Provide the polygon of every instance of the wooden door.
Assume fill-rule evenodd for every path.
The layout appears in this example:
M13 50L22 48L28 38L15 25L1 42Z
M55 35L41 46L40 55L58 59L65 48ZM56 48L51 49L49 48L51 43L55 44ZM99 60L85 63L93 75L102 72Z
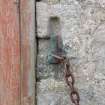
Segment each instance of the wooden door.
M20 41L19 24L19 15L18 11L17 6L14 0L0 0L0 105L20 105Z
M35 14L34 0L0 0L0 105L35 105L35 72L34 74L35 68L35 47L36 49L35 42L35 24L34 20L35 18L34 14Z

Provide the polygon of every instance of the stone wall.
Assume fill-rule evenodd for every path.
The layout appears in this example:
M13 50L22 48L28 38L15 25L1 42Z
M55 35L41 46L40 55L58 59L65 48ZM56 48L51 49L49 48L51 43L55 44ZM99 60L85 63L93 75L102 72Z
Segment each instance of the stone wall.
M105 94L105 0L51 0L42 0L41 2L37 2L37 12L38 34L38 46L37 67L37 105L72 105L72 104L69 97L69 91L67 86L64 81L63 73L63 69L62 65L52 65L47 63L47 59L50 41L49 26L49 21L51 17L57 17L60 19L60 23L61 27L60 33L62 36L64 46L73 68L73 72L75 76L76 80L76 86L79 90L81 101L80 100L80 105L105 105L105 98L104 100Z

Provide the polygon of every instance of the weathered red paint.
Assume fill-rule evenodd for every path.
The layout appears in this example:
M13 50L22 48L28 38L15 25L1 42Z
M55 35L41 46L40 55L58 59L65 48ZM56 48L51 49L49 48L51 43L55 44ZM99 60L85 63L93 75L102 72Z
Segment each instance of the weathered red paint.
M22 67L21 71L22 69L21 80L21 104L24 105L35 105L34 102L35 98L34 95L35 95L33 87L31 85L36 83L33 83L33 73L32 75L33 70L31 69L34 69L32 63L33 62L35 61L33 59L32 61L33 57L32 59L32 53L34 49L34 47L32 50L32 46L36 43L31 43L34 41L30 40L30 38L34 38L35 36L34 34L36 34L32 31L36 31L34 29L35 26L34 21L35 16L34 18L34 12L35 14L34 9L35 11L34 4L34 0L20 0L20 4L21 18L21 55ZM32 36L34 35L34 37Z
M14 4L15 0L0 0L0 105L20 105L20 48L19 44L20 40L19 36L19 15L18 13L16 4L15 3Z
M26 0L23 1L25 2L21 2L21 8L22 6L21 10L22 9L21 13L22 14L21 17L22 22L21 20L22 24L21 25L22 29L21 30L23 34L22 35L22 40L21 38L22 42L21 44L23 45L21 45L22 57L22 94L23 92L22 96L23 94L22 98L27 96L28 90L28 82L27 84L28 80L28 76L30 67L30 61L29 54L30 56L29 51L30 47L29 46L29 39L28 30L25 30L29 28L27 28L27 24L29 20L28 21L27 16L24 15L26 15L25 12L23 12L22 11L24 11L25 5L26 6L27 6L26 2L27 4Z

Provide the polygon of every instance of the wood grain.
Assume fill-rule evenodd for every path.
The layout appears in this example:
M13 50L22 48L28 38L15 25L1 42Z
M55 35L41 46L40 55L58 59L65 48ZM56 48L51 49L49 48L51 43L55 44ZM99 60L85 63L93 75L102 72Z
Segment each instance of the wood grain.
M36 50L34 49L36 49L35 38L35 5L34 0L20 0L20 8L21 14L20 12L21 18L21 62L22 60L21 65L22 65L21 68L22 72L21 70L21 101L22 105L35 105L35 57L36 59L35 54Z
M15 0L0 0L0 105L20 105L20 48L19 44L20 40L19 29L19 16L17 8L17 5L15 4Z

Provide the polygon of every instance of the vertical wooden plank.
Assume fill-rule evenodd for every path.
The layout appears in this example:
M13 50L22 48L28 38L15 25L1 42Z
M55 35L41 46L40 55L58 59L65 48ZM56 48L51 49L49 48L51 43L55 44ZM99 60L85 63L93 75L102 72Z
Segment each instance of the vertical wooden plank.
M20 105L20 48L19 44L20 40L19 36L19 15L17 9L17 5L15 4L15 0L0 0L0 105Z
M21 18L21 53L22 67L21 84L21 101L22 105L35 105L35 53L36 49L35 38L35 5L34 0L20 0L20 4Z

